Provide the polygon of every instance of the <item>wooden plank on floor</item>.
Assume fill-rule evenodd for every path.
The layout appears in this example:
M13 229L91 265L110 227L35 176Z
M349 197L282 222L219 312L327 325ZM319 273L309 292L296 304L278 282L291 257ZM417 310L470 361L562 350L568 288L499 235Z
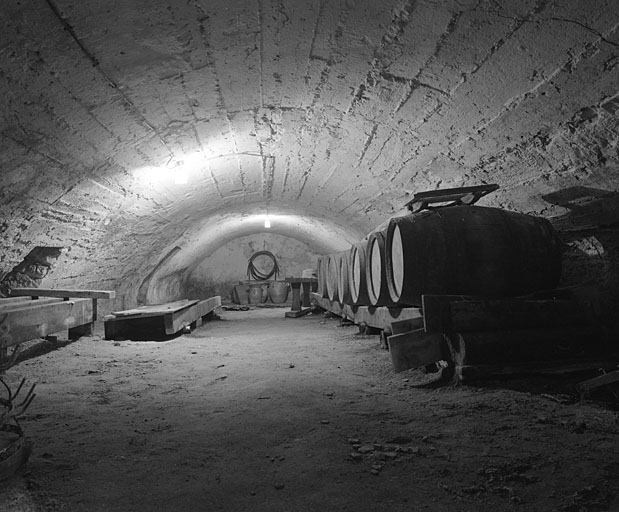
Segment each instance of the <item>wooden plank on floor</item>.
M427 334L423 328L401 334L392 335L387 338L393 366L396 373L426 365L445 359L446 347L446 342L444 336L439 333L435 333Z
M11 346L21 342L43 337L49 334L70 329L74 327L92 323L93 319L92 301L88 299L76 299L69 301L60 300L56 302L30 307L24 310L3 311L0 315L0 325L3 332L2 339L5 346Z
M462 299L455 296L425 295L422 298L424 317L424 325L426 332L454 332L483 331L529 329L552 327L577 326L586 324L590 320L577 302L572 300L536 300L514 299Z
M16 296L54 297L67 298L80 298L103 299L112 299L116 297L115 291L97 290L54 289L32 288L16 288L11 290L11 295Z

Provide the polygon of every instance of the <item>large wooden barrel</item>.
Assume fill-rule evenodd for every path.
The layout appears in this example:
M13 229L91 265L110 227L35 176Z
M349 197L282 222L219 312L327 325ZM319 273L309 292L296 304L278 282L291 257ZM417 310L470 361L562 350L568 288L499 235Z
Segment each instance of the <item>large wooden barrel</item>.
M351 298L352 305L371 305L368 294L366 279L366 245L362 243L351 246L349 261L349 286Z
M326 277L327 299L334 301L338 301L339 269L339 263L340 253L334 253L329 255L327 260Z
M395 304L391 299L386 276L385 251L386 231L377 231L370 234L368 240L366 247L366 282L369 301L371 306L391 306Z
M339 258L338 281L338 289L337 293L338 301L342 304L351 304L351 297L349 283L350 251L344 251Z
M387 228L386 243L387 280L391 299L400 305L420 306L423 294L445 294L487 296L517 296L538 290L554 288L559 282L561 271L560 245L549 222L541 218L494 208L471 206L453 206L391 219Z
M317 260L316 272L317 278L317 292L321 297L326 298L327 296L327 278L326 271L328 256L319 256Z

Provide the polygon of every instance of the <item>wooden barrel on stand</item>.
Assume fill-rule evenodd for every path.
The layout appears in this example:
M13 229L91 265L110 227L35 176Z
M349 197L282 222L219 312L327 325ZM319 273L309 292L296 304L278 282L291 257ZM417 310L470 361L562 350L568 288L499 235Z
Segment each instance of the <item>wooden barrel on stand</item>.
M472 206L453 206L392 218L386 230L386 252L387 282L391 300L400 305L420 306L423 294L445 294L493 297L522 295L538 290L555 288L559 281L561 272L561 256L560 245L551 225L546 219L495 208Z
M375 306L391 306L395 304L391 299L386 277L385 252L386 231L377 231L370 234L368 240L366 247L366 279L367 289L370 305Z
M328 297L327 284L327 264L329 256L325 255L323 256L319 256L317 262L317 275L318 287L317 292L321 297L326 298Z
M349 285L352 305L369 305L371 304L369 299L366 280L366 245L362 243L351 246L350 250L349 263Z
M327 298L332 301L338 301L339 269L339 265L340 253L333 253L328 256L326 272L326 278Z
M350 251L344 251L339 259L338 278L338 301L342 304L351 304L351 297L349 283Z

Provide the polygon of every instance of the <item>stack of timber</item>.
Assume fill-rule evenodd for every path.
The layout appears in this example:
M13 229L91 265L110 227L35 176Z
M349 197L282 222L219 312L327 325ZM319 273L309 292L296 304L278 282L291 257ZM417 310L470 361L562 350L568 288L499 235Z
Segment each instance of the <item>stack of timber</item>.
M423 328L397 334L394 324L394 334L388 340L395 372L443 361L448 363L448 375L454 382L500 375L558 372L595 368L609 364L609 351L601 329L576 299L493 299L457 296L423 295Z
M105 339L109 340L130 339L136 341L160 341L170 339L184 330L199 327L215 309L221 305L221 296L217 296L204 300L182 300L164 304L143 306L133 309L113 312L104 318Z
M69 329L69 339L76 339L83 335L91 334L94 324L97 319L97 309L98 299L115 299L115 291L29 288L18 288L11 290L12 297L0 299L0 329L2 333L0 344L4 347Z

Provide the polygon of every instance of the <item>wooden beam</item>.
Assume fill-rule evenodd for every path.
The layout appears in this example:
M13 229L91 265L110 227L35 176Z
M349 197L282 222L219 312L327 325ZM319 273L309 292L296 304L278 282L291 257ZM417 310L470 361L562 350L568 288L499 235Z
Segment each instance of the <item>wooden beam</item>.
M426 334L423 328L405 333L389 336L387 339L393 366L396 373L434 363L441 360L445 359L446 350L446 342L444 336L439 333Z
M505 331L521 329L532 329L550 327L582 326L590 321L587 315L576 301L568 300L536 300L514 299L463 299L455 296L424 295L422 299L424 318L424 327L427 332L446 332L493 331L498 330Z
M0 318L0 324L4 333L2 339L4 346L11 346L21 342L43 337L49 334L69 329L74 327L92 323L93 319L92 301L83 298L70 301L58 301L30 307L20 310L14 310L2 312Z
M202 301L196 301L185 308L164 314L164 322L166 334L171 335L176 333L185 327L190 325L199 318L202 318L211 312L217 307L221 305L221 296L215 296Z
M12 311L24 311L30 308L44 306L42 305L65 302L63 299L59 298L37 299L33 299L29 297L26 297L27 300L23 301L4 304L0 303L0 313Z
M130 317L137 316L141 317L158 316L179 311L198 303L198 300L192 300L184 299L177 301L164 304L143 306L132 309L112 312L111 314L117 317Z
M364 324L371 327L383 330L392 330L392 323L406 320L410 320L414 326L421 327L423 320L421 309L410 307L383 307L353 306L344 304L324 298L316 293L311 293L312 301L320 307L346 319L350 320L359 325Z
M18 296L49 297L72 298L108 299L112 299L116 297L115 291L93 290L56 289L28 288L16 288L11 290L11 296Z
M391 330L393 335L402 334L419 329L423 329L424 325L423 317L419 317L396 321L391 322Z
M586 392L601 386L609 385L613 383L619 382L619 370L617 371L610 372L579 383L576 386L577 391L582 394Z
M569 358L583 358L599 357L606 353L606 349L601 331L595 326L531 329L526 329L511 331L477 332L459 333L460 345L458 349L462 357L453 357L456 364L466 365L489 364L506 364L559 360Z

